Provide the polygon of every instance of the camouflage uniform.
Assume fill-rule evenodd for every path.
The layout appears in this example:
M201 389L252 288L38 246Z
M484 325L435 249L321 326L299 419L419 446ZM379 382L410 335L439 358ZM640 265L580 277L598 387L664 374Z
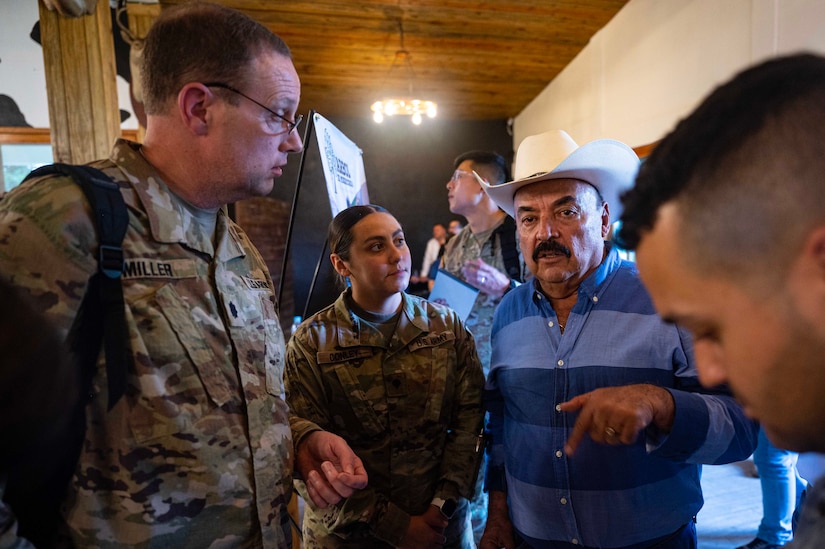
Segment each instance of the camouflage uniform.
M96 396L87 409L87 438L63 508L73 542L76 546L236 547L290 547L287 504L291 494L292 447L282 386L283 335L277 321L271 280L264 262L245 234L220 209L214 237L202 232L190 213L177 205L159 176L138 152L139 145L118 141L109 160L93 164L117 180L129 211L129 228L124 240L125 270L123 285L132 360L125 397L108 413L106 372L101 359L94 385ZM79 187L64 176L27 182L0 201L0 272L32 295L65 334L77 313L88 280L97 268L95 235L87 204Z
M500 240L495 231L504 221L504 217L494 227L477 235L473 233L469 225L464 228L460 233L447 242L443 256L443 267L446 271L462 280L466 280L461 271L463 265L469 260L480 259L503 274L507 273L502 255ZM494 311L501 299L480 291L465 324L473 335L479 356L485 376L489 371L492 351L491 346L491 331ZM519 250L521 273L525 271Z
M483 377L471 336L453 311L404 293L402 309L395 332L387 344L383 335L348 309L349 289L338 300L303 323L287 344L285 382L294 439L297 445L308 434L320 428L343 436L362 460L369 476L369 487L325 510L306 505L303 528L305 548L386 547L399 545L412 516L425 513L434 496L445 498L472 497L477 463L476 443L482 420L481 396ZM472 543L465 503L451 522L448 538L457 548Z

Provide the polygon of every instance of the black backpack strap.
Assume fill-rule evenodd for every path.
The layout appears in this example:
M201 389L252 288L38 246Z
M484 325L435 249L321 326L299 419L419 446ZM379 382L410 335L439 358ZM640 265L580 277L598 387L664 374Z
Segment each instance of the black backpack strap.
M495 232L499 237L503 261L508 275L511 279L519 282L523 282L521 274L521 267L516 239L516 228L515 223L512 217L506 216L501 225L497 228Z
M129 336L126 324L125 309L121 280L124 262L122 244L128 225L128 212L118 185L108 176L99 170L90 167L56 163L35 169L27 178L58 174L71 177L81 188L90 204L99 241L98 258L98 272L90 278L87 291L69 334L69 342L83 369L83 389L89 396L97 358L102 339L104 345L109 397L108 410L112 409L125 392L129 354L127 345Z

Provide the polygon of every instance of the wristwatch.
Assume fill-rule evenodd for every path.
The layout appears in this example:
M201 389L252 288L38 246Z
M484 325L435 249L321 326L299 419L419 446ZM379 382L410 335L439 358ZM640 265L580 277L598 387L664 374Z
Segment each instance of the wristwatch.
M456 510L458 505L456 500L452 498L444 499L436 497L432 499L431 505L437 507L444 516L449 519L452 517Z

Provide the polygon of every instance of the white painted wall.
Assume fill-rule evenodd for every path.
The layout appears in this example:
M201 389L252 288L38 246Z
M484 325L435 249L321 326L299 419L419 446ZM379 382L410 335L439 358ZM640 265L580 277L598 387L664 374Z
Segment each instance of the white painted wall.
M42 48L28 36L38 18L38 4L32 0L0 0L0 93L10 96L14 99L29 124L35 127L49 127L46 86Z
M48 104L42 48L28 36L39 17L37 0L0 0L0 94L11 96L17 103L27 122L34 127L44 128L49 126ZM131 115L121 126L125 129L136 129L138 125L137 119L133 114L130 100L128 83L118 75L117 84L119 108L128 111ZM109 3L99 0L99 7L105 9Z
M565 129L579 144L600 138L615 138L635 147L659 140L716 86L751 64L779 54L807 50L825 53L825 3L821 0L631 0L591 41L572 63L514 119L514 148L524 137L552 129Z

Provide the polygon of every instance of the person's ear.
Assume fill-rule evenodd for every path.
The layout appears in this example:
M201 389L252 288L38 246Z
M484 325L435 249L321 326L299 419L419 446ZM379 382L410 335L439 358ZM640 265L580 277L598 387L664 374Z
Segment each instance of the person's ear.
M611 226L610 221L610 216L608 203L605 201L602 205L601 214L601 230L602 238L606 238L610 231Z
M350 271L347 266L345 261L337 254L334 253L330 255L330 259L335 270L339 275L345 278L350 276Z
M816 227L808 232L800 251L792 261L786 282L787 293L798 314L812 322L812 326L821 326L820 320L825 312L825 225Z
M820 226L811 231L806 238L803 248L803 255L810 259L814 267L820 276L823 282L825 282L825 226Z
M178 113L186 127L193 133L197 135L205 135L208 129L208 125L210 121L207 115L210 107L216 103L217 97L211 89L200 83L196 82L192 82L185 85L180 91L177 99Z

